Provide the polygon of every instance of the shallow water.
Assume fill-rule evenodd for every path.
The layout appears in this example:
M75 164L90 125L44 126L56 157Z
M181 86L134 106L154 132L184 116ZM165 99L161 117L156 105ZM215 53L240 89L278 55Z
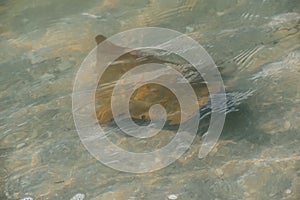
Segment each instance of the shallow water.
M87 199L167 199L169 195L174 194L181 199L300 199L300 111L300 36L299 32L300 8L298 0L256 0L252 1L240 0L224 0L132 1L110 0L85 2L77 0L49 1L13 1L1 0L0 5L0 128L0 199L21 199L27 197L35 199L70 199L80 193ZM166 168L155 172L136 175L116 171L105 166L91 156L81 143L74 125L72 114L72 88L76 73L85 57L95 46L95 35L102 34L108 36L132 28L154 26L169 28L185 33L200 43L207 50L221 70L227 91L233 92L254 91L252 96L242 101L237 107L240 111L229 113L220 140L209 156L201 160L197 156L201 141L201 134L197 136L191 148L178 160ZM174 136L173 130L166 130L146 144L120 134L111 134L110 139L131 151L139 152L164 145Z

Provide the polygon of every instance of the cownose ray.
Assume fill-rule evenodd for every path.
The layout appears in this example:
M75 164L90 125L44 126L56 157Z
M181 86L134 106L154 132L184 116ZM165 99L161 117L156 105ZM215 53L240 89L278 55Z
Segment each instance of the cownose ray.
M104 72L99 80L95 96L96 104L96 113L100 124L106 124L112 121L117 116L113 116L111 106L111 99L116 82L128 71L142 64L157 63L167 65L172 67L181 73L185 77L188 79L197 97L199 110L195 110L194 112L198 112L202 108L209 102L209 93L205 83L200 75L191 65L176 64L176 63L162 57L144 54L143 50L129 50L123 47L117 45L110 42L106 41L106 52L97 51L97 55L101 54L105 54L116 51L125 53L112 62ZM129 101L129 109L132 120L150 120L149 110L154 105L159 104L165 108L167 121L171 125L177 125L188 120L192 116L186 117L182 117L180 106L176 96L167 88L159 84L150 83L141 86L135 90ZM98 45L106 39L106 37L102 35L98 35L95 39ZM168 76L167 71L163 75ZM121 95L115 99L122 98ZM172 79L171 79L168 81L177 81ZM151 118L155 117L159 118L159 115L155 116Z

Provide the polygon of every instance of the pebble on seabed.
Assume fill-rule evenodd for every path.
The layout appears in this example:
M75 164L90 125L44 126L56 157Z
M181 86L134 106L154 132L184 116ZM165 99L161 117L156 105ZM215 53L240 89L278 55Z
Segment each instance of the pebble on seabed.
M35 200L31 197L23 197L25 198L21 198L20 200Z
M177 195L173 194L169 195L168 194L168 199L171 200L176 200L178 198Z
M291 194L293 192L289 189L286 189L285 192L287 194Z
M84 194L80 193L77 194L70 199L71 200L84 200L85 196Z

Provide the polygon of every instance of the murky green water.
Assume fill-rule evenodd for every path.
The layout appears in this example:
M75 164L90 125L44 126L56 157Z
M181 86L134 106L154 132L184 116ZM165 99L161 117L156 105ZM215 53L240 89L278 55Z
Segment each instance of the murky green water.
M198 199L254 199L281 199L292 200L300 199L300 63L300 36L299 32L300 12L300 3L296 0L256 0L252 1L240 0L177 0L123 1L119 0L89 1L70 0L54 1L35 1L31 0L17 1L0 0L0 185L0 199L21 199L29 196L35 199L58 199L67 200L79 193L84 194L85 199L126 199L167 199L168 195L175 194L179 200ZM72 85L79 66L90 50L95 47L95 35L102 34L108 36L131 28L153 26L170 28L187 34L203 45L221 69L227 90L233 92L252 90L254 94L239 105L239 111L228 115L222 135L217 145L207 158L199 160L197 155L201 142L201 135L197 137L190 149L177 161L168 167L156 172L137 175L119 172L104 166L87 152L80 141L73 122L71 106ZM150 142L152 146L159 145L173 136L171 129ZM121 144L131 142L129 137L124 137ZM143 145L129 147L138 151Z

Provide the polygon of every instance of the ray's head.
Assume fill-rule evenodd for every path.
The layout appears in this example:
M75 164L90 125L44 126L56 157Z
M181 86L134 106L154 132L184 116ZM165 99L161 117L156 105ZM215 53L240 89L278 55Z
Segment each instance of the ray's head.
M95 38L95 40L97 44L97 45L101 43L102 42L107 39L105 36L101 35L97 35Z

